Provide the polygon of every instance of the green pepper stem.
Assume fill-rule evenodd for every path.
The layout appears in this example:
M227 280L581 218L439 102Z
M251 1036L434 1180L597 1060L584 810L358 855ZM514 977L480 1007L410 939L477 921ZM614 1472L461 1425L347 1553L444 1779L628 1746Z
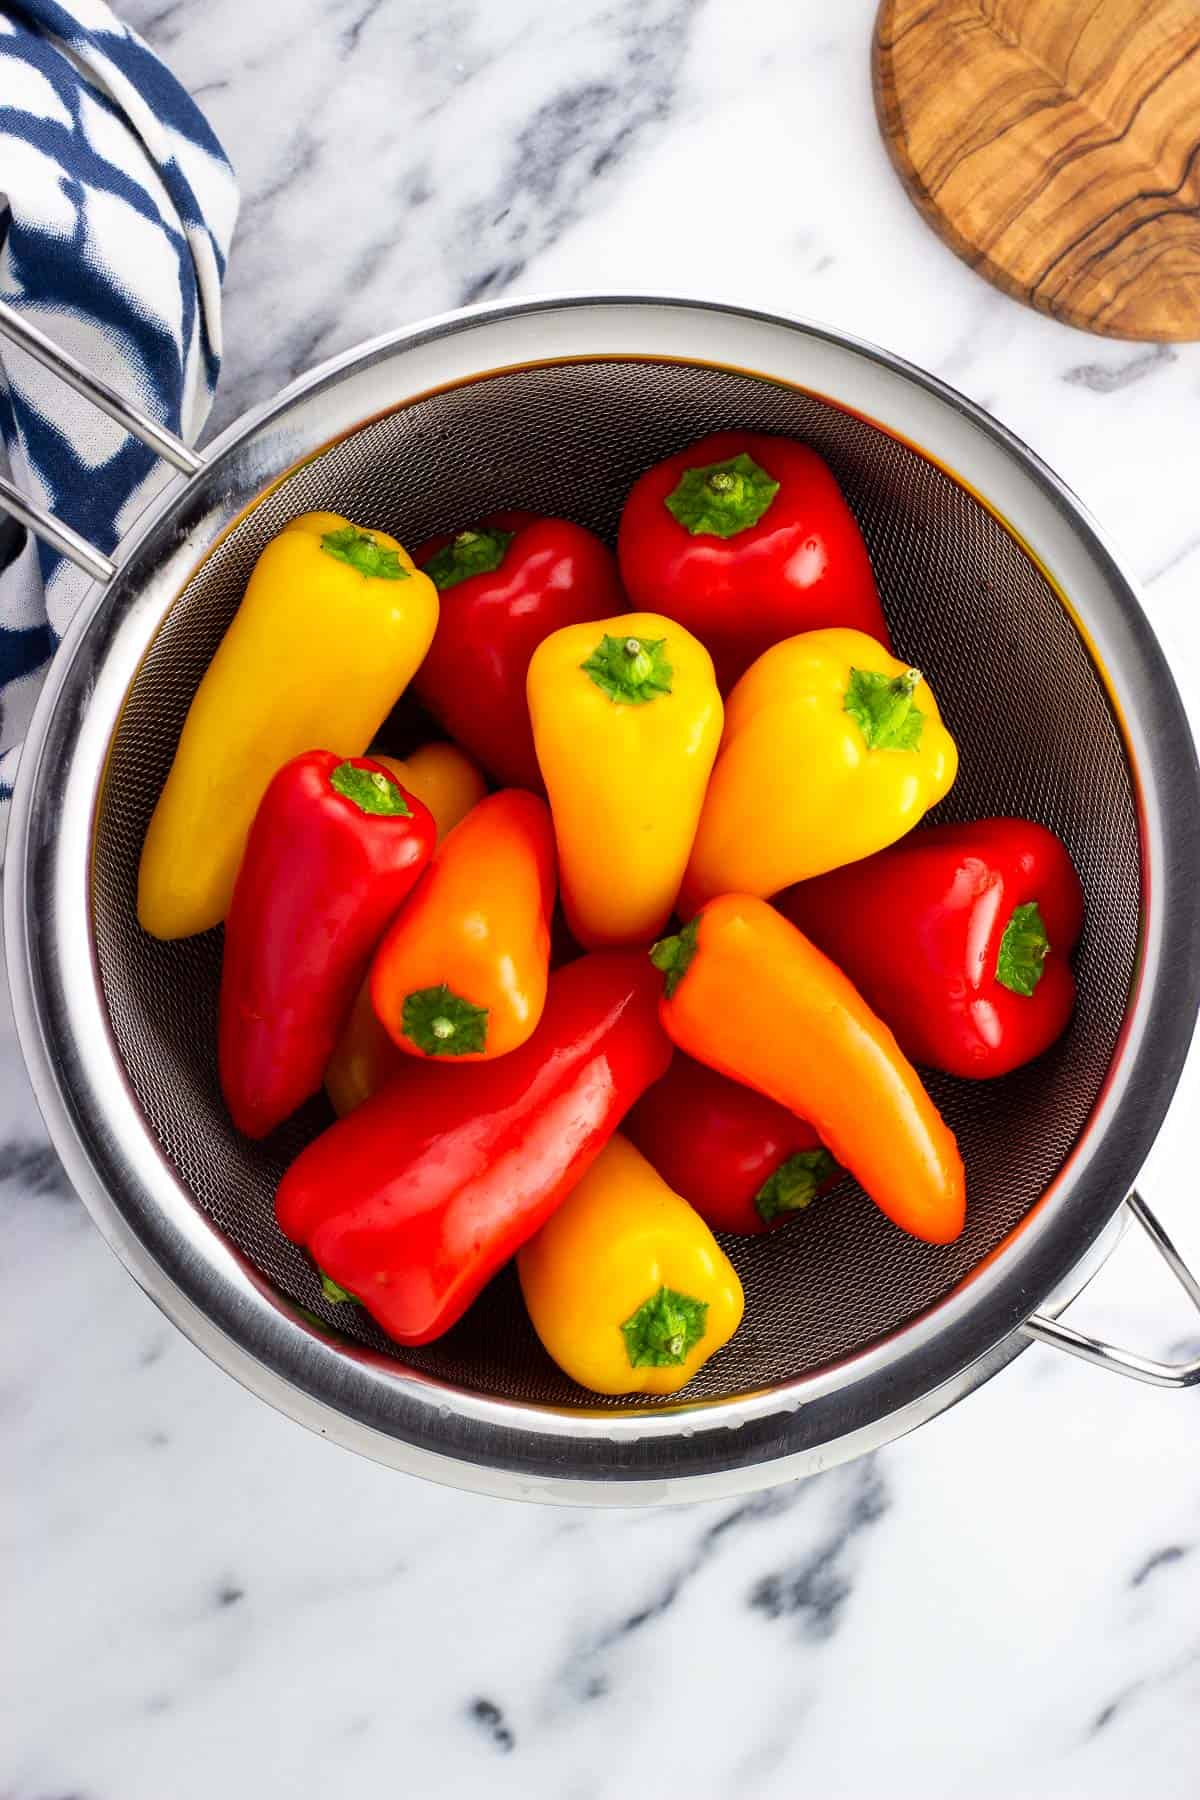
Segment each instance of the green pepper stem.
M658 696L671 694L672 667L665 659L666 639L641 639L632 635L623 639L605 634L593 652L579 667L616 704L636 705L649 703Z
M620 1327L625 1340L627 1354L632 1367L670 1367L680 1365L705 1334L708 1303L663 1285L648 1298Z
M485 1048L489 1013L487 1008L479 1007L454 992L445 983L408 994L403 1002L401 1024L402 1032L428 1056L457 1056L479 1053Z
M725 539L734 536L759 522L772 504L780 485L746 453L716 463L687 469L664 503L671 514L691 535L709 535Z
M1031 997L1041 979L1051 947L1043 918L1036 900L1015 908L1004 930L997 957L996 978L1002 986L1023 997Z
M492 527L467 528L456 533L447 544L424 563L423 569L442 593L474 575L492 572L500 566L515 533Z
M795 1153L784 1161L760 1187L754 1199L755 1209L763 1220L769 1223L782 1214L803 1209L809 1205L820 1189L835 1173L837 1166L831 1154L823 1146Z
M323 1271L317 1270L321 1277L322 1292L325 1299L335 1304L347 1303L356 1305L361 1304L355 1296L336 1282Z
M697 914L679 933L656 942L649 951L651 961L665 976L664 991L667 998L671 998L688 970L698 948L698 934L701 915Z
M913 703L913 696L922 679L921 671L911 668L896 676L880 671L851 668L843 708L858 724L868 749L906 751L918 749L926 717Z
M345 761L332 770L329 777L331 787L365 814L383 816L412 816L399 784L382 770L363 768L350 761Z
M379 544L371 534L351 525L321 535L321 548L325 553L355 569L366 578L393 580L408 579L409 571L401 565L397 551Z

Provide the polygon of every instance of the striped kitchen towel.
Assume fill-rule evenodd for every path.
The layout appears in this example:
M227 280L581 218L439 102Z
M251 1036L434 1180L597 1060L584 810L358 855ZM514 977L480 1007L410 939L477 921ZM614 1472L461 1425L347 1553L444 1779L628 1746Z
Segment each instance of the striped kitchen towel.
M144 43L99 0L0 0L0 295L98 375L187 441L195 439L209 411L221 361L221 285L238 203L233 174L220 146L194 102ZM0 430L12 480L105 553L111 551L168 473L143 446L29 357L0 340ZM23 737L47 666L90 580L54 551L28 538L0 574L0 845Z

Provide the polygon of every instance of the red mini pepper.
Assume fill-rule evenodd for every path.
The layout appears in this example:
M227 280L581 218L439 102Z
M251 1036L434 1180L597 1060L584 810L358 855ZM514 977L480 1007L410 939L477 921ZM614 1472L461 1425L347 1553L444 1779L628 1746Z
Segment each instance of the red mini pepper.
M543 790L526 703L526 674L531 656L543 639L563 626L605 618L625 607L613 553L592 533L569 521L513 510L492 514L477 526L430 540L417 549L414 559L439 589L441 608L437 633L412 687L449 734L481 763L500 785Z
M677 1052L667 1073L640 1099L622 1129L671 1188L685 1198L713 1229L754 1235L771 1229L808 1204L841 1173L811 1125L765 1096Z
M306 1246L327 1278L364 1306L392 1338L409 1345L427 1342L450 1328L497 1269L541 1226L587 1169L642 1092L665 1071L672 1051L656 1015L661 981L642 952L605 952L586 956L553 974L539 1027L522 1047L492 1061L453 1065L417 1062L308 1146L286 1172L276 1195L276 1216L285 1236Z
M982 1078L1003 1075L1044 1052L1063 1033L1072 1012L1076 990L1068 959L1082 929L1083 893L1066 848L1054 834L1036 822L1004 817L926 828L870 858L797 885L776 899L777 906L841 967L894 1033L911 1060L959 1076Z
M629 493L620 524L618 554L622 579L632 607L666 614L691 630L711 652L722 692L727 692L750 664L773 643L810 630L838 626L861 630L891 648L866 546L854 517L825 461L809 446L780 435L726 430L707 437L642 474Z
M366 758L343 759L327 751L312 751L286 762L268 786L252 822L226 922L219 1017L219 1073L225 1098L236 1127L254 1139L266 1135L321 1086L324 1072L379 938L431 858L437 832L429 811L382 767Z

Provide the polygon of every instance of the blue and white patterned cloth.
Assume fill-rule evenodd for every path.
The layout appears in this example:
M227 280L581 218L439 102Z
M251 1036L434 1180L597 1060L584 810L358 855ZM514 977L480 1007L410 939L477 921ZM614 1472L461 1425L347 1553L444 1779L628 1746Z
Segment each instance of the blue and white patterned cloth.
M194 102L142 41L99 0L0 0L0 295L94 372L190 443L210 409L221 355L221 284L238 204L234 177L223 151ZM0 431L13 481L104 552L111 552L167 473L152 453L25 354L0 341ZM56 552L30 540L0 575L0 847L20 748L46 667L90 580Z

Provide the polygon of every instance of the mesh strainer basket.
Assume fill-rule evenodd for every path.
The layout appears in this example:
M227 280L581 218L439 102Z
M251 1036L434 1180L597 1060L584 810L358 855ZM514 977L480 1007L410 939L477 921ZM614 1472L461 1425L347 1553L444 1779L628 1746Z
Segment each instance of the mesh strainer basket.
M1200 1380L1200 1363L1166 1366L1081 1336L1055 1317L1113 1243L1121 1208L1175 1088L1198 1000L1200 792L1192 740L1170 676L1128 583L1072 495L1014 439L961 397L884 353L812 325L682 301L605 298L474 309L371 344L323 367L195 456L92 381L11 314L0 323L187 474L151 506L113 565L7 491L4 500L98 577L52 670L25 750L7 857L7 934L18 1029L55 1145L97 1221L142 1285L200 1345L256 1391L310 1426L383 1460L457 1484L508 1494L625 1503L735 1491L815 1469L888 1440L965 1394L1036 1336L1167 1386ZM995 1084L929 1078L964 1151L970 1188L967 1232L947 1249L906 1238L851 1186L783 1233L728 1243L747 1291L744 1327L679 1401L606 1404L574 1387L541 1351L506 1273L439 1344L400 1351L364 1316L328 1306L308 1260L275 1229L271 1195L285 1163L330 1117L317 1101L265 1145L240 1140L221 1105L214 1054L220 932L168 945L142 935L133 909L140 844L192 696L264 543L298 512L328 507L414 542L500 507L564 514L613 539L624 495L641 469L701 435L727 426L793 434L829 461L864 531L896 642L931 676L961 750L961 776L940 817L1029 813L1064 837L1084 881L1089 913L1076 964L1080 1001L1070 1032L1044 1059ZM1141 1201L1127 1202L1199 1305L1200 1290Z

